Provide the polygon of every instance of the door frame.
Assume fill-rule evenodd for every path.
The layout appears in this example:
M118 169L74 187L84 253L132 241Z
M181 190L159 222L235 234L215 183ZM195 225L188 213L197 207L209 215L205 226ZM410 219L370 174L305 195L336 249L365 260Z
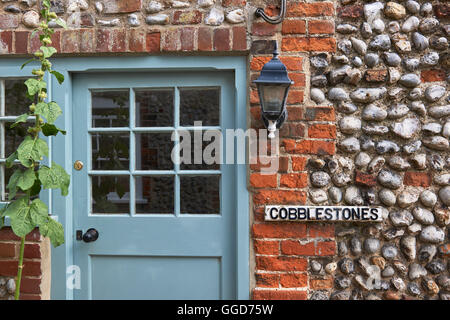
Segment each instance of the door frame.
M69 134L50 139L49 143L51 148L51 160L63 166L67 172L72 172L72 166L75 159L72 154L72 120L71 116L72 104L72 73L92 72L175 71L234 71L235 107L235 113L234 117L235 129L247 130L247 56L168 56L98 57L79 57L57 58L52 60L53 68L65 76L65 82L60 86L53 77L49 79L48 92L48 97L59 104L63 109L63 116L56 121L56 126L66 129ZM68 197L64 197L56 190L50 192L49 201L51 211L64 226L66 243L58 248L51 248L51 273L52 277L51 294L51 299L73 300L73 290L66 288L67 279L66 268L73 265L73 244L75 240L75 233L73 229L73 201L71 184ZM235 164L236 170L235 184L236 240L236 299L250 299L250 227L249 208L250 200L247 188L247 164ZM8 77L29 76L34 64L27 65L22 71L18 67L27 59L10 58L0 59L0 72Z

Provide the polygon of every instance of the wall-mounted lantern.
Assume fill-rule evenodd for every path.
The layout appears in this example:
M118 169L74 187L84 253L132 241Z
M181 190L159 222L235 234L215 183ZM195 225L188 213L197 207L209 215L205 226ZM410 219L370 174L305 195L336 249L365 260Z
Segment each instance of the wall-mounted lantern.
M262 113L262 118L269 133L268 137L271 139L275 138L275 132L277 128L279 129L287 119L286 101L290 87L294 82L289 79L287 70L285 65L280 61L277 43L275 40L275 49L273 53L273 58L263 66L259 78L253 81L257 85Z

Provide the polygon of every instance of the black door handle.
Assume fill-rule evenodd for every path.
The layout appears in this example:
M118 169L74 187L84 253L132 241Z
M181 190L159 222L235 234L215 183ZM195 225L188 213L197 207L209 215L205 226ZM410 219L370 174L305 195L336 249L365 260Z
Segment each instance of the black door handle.
M82 237L82 240L87 243L96 241L98 239L99 235L98 231L96 230L97 229L91 228L87 230Z

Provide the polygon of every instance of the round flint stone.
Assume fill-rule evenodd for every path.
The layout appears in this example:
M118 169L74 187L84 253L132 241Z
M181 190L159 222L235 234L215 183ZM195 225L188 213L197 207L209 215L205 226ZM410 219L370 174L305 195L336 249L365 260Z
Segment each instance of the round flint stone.
M397 211L394 211L389 214L389 217L393 225L397 227L402 227L411 225L414 219L412 215L409 211L405 210L401 210Z
M352 259L348 258L345 258L339 261L339 267L341 271L345 274L350 274L354 272L354 264Z
M435 102L439 100L445 95L446 91L447 90L443 87L439 85L430 85L425 91L425 98L430 102Z
M383 186L390 189L399 189L402 184L402 180L401 176L391 171L387 170L381 170L379 174L378 175L378 182Z
M374 238L369 238L364 241L364 248L367 253L372 254L378 252L378 251L380 248L380 242L378 239Z
M323 187L329 184L330 180L330 176L326 172L322 171L318 171L311 174L311 182L313 186L318 187Z
M383 246L381 250L382 254L382 256L386 259L393 259L397 256L398 252L398 250L396 246L395 245L387 244Z

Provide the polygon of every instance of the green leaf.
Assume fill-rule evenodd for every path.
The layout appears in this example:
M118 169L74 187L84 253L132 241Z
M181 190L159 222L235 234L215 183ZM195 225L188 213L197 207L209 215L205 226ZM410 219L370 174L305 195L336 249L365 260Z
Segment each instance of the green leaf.
M34 229L36 225L32 221L30 214L29 197L25 196L11 203L4 214L10 217L11 225L13 231L16 235L20 237L24 237Z
M47 85L45 81L39 81L33 78L26 80L25 82L26 87L27 85L28 90L28 94L29 96L33 96L39 92L42 89L46 88Z
M51 242L54 247L57 247L61 245L65 242L64 237L64 230L62 225L61 224L50 217L47 221L48 222L39 226L40 233L45 237L49 237Z
M48 58L50 57L58 51L53 47L51 47L41 46L40 49L43 53L44 54L44 58Z
M26 136L25 140L21 143L17 150L18 156L18 160L26 167L30 167L33 159L33 161L40 161L43 156L48 156L48 147L47 143L43 140L39 138L35 139L29 136Z
M8 199L11 200L14 198L17 192L17 184L22 174L21 170L17 169L10 178L7 187L9 191L9 194Z
M51 5L50 0L43 0L42 3L47 9L50 9Z
M53 124L56 120L62 113L62 111L58 104L54 102L46 103L42 102L37 104L35 110L35 114L41 115L42 116L47 120L49 124Z
M21 67L22 70L26 65L27 65L32 62L36 60L37 59L33 58L29 60L24 63Z
M60 84L62 84L64 81L65 80L64 75L58 72L53 70L52 72L51 70L51 74L53 74L59 83Z
M61 189L61 194L64 196L68 195L68 190L70 183L70 177L62 167L56 163L52 162L52 167L43 166L39 169L38 173L39 179L42 183L44 189Z
M29 189L29 193L30 197L36 196L39 195L39 194L41 190L41 183L39 179L36 179L34 184L30 190Z
M29 116L29 114L23 114L17 117L15 122L10 127L10 128L14 128L15 127L20 123L25 123L27 120Z
M14 162L14 161L18 159L18 154L16 150L15 152L10 155L6 160L6 166L7 168L11 168L13 166Z
M58 25L65 29L67 29L67 25L65 21L59 18L58 17L55 21Z
M46 204L39 199L34 199L36 200L33 200L30 206L30 214L32 222L36 225L43 225L47 223L48 221L48 208Z
M45 136L55 136L60 132L64 135L66 135L66 131L63 130L56 127L55 125L46 123L42 127L42 131Z
M36 179L36 175L33 168L29 168L29 169L23 172L21 172L21 174L17 181L17 187L21 188L24 192L25 191L31 188L34 184Z

